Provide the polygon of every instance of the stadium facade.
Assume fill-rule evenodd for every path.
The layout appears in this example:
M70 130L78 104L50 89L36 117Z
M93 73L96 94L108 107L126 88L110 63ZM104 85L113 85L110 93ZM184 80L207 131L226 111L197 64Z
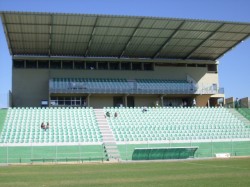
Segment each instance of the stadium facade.
M12 75L12 106L19 107L58 106L89 106L97 108L116 106L151 106L155 105L168 106L192 105L195 99L197 106L214 106L218 104L218 98L224 100L224 95L219 83L218 63L217 59L250 36L250 23L181 19L149 17L102 15L72 14L44 13L18 12L1 12L1 17L13 64Z
M91 161L177 159L215 157L246 156L250 154L249 146L250 140L250 117L249 109L239 108L239 101L236 102L236 110L232 108L215 107L221 100L223 104L224 96L223 91L220 87L218 77L218 59L241 42L250 36L250 23L164 18L74 14L39 13L23 12L0 12L9 50L12 56L12 88L11 99L12 107L0 110L0 163L15 163ZM189 107L194 106L211 106L210 107Z

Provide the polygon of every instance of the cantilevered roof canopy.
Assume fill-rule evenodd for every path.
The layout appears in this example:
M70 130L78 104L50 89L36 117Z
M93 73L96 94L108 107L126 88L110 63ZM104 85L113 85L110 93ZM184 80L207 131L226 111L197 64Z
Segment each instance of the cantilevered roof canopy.
M8 43L9 49L12 55L31 55L54 56L70 56L93 57L144 58L188 59L211 60L215 60L244 40L250 36L250 23L197 20L148 17L124 16L98 15L74 14L42 13L20 12L0 12Z

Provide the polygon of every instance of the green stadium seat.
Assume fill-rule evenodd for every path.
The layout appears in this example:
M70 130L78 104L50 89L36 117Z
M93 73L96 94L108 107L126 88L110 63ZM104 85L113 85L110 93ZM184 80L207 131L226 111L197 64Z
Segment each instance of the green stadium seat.
M116 141L120 142L125 141L163 141L174 140L183 141L198 140L226 139L231 140L232 138L236 139L243 138L250 138L250 133L249 128L246 128L243 122L238 119L225 108L204 108L206 107L198 108L180 108L176 107L170 108L148 108L149 110L144 114L141 107L129 108L117 108L107 107L103 109L112 113L115 111L119 113L119 118L115 119L111 118L107 118L109 124L115 136ZM232 136L224 134L236 133L237 132L239 133ZM140 81L145 82L145 79Z
M90 134L93 140L100 140L96 143L102 142L102 136L100 136L100 132L99 127L96 121L94 113L93 108L10 108L7 112L5 123L1 134L0 139L2 143L62 143L66 142L74 143L79 142L79 139L74 137L78 132L82 132ZM49 122L50 128L44 132L44 130L40 128L41 122ZM99 133L90 133L93 131Z

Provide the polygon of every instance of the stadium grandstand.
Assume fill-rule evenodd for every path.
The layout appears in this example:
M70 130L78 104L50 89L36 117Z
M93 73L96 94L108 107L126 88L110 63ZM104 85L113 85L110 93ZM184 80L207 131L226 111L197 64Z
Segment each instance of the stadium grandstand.
M219 83L218 59L250 36L250 23L150 17L48 13L22 12L0 12L5 34L12 60L12 91L9 95L10 108L0 110L0 163L61 162L70 161L123 160L141 160L164 159L195 158L222 156L243 156L250 155L250 136L249 107L239 108L233 100L230 106L230 100L225 103L224 92Z

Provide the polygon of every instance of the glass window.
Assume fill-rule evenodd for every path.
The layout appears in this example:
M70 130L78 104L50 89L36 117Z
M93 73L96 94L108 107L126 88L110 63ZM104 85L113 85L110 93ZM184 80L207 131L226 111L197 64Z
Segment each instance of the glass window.
M131 63L129 62L121 62L121 69L124 70L131 70Z
M26 63L26 68L37 68L37 61L31 61L27 60Z
M25 64L25 61L23 60L13 60L13 67L16 68L24 68Z

